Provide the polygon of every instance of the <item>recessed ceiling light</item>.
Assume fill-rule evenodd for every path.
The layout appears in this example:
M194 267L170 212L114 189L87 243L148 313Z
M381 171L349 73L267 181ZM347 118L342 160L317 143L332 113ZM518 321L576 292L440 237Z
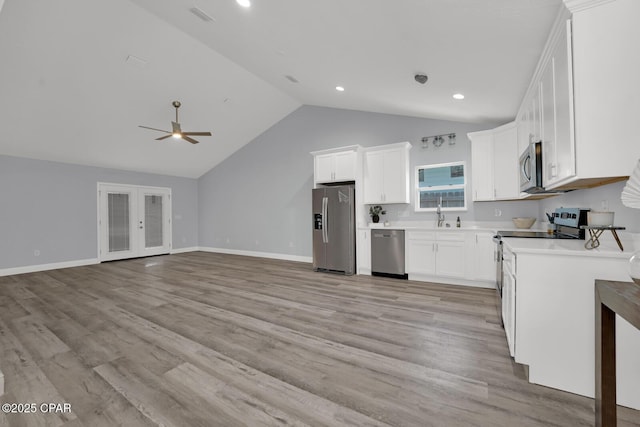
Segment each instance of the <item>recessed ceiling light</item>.
M336 88L336 90L341 92L345 91L345 88L341 86L336 86L335 90Z
M247 8L251 6L251 4L250 0L236 0L237 3L243 7Z
M460 93L457 93L453 95L453 98L457 100L461 100L465 98L465 96L464 95Z

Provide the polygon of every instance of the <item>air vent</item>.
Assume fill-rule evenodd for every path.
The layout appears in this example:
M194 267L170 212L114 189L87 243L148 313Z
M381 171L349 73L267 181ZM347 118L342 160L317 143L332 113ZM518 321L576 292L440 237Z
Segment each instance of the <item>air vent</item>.
M294 77L290 75L285 75L285 78L291 82L294 83L299 83L299 81Z
M203 21L207 22L211 22L215 21L215 19L197 7L193 7L189 9L191 13L192 13Z

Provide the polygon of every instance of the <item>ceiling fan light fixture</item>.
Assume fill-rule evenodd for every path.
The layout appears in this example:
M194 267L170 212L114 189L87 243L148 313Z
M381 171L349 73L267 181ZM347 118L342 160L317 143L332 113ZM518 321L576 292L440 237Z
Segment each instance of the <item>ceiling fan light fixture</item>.
M181 134L176 132L177 133L173 133L172 136L174 138L179 139L183 136Z

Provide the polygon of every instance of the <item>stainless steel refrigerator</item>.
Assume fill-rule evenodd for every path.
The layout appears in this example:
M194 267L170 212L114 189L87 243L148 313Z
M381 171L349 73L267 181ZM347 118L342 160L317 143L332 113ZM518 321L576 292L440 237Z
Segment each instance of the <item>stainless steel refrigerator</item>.
M355 189L353 185L342 185L340 186L325 187L313 189L312 205L313 215L313 267L315 271L324 271L340 273L351 275L355 273Z

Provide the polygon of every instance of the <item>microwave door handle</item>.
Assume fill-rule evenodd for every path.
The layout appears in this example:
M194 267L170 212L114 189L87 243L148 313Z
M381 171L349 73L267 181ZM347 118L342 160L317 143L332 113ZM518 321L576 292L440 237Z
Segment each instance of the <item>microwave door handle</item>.
M529 156L527 156L524 161L523 166L523 171L525 178L529 181L531 181L531 169L530 165L531 161L531 157Z

